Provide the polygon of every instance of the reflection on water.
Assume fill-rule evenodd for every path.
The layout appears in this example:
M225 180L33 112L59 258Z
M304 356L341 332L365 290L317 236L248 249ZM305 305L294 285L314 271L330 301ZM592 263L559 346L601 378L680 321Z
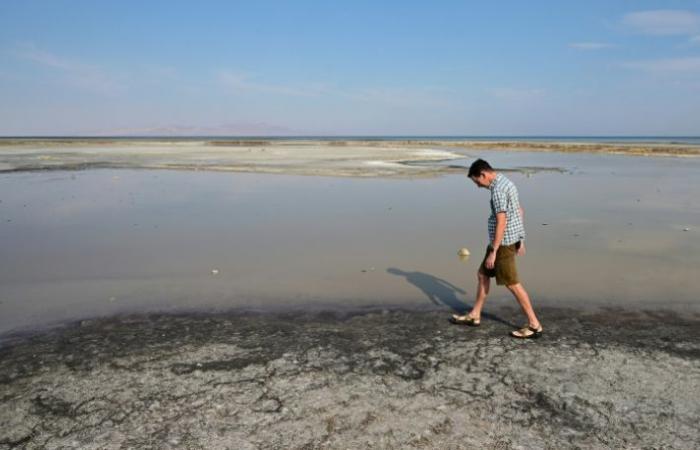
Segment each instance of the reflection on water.
M488 191L478 190L462 175L416 180L360 179L198 172L98 170L79 172L19 173L0 175L0 331L99 314L189 308L270 308L382 305L443 305L457 310L471 304L476 285L475 273L487 240ZM528 255L518 260L523 280L535 303L577 307L604 305L698 309L694 283L700 266L700 160L684 158L639 158L601 155L479 152L497 167L562 167L567 172L508 173L519 187L526 214ZM490 302L498 305L514 302L506 290L493 287ZM464 246L475 256L463 262L456 252Z

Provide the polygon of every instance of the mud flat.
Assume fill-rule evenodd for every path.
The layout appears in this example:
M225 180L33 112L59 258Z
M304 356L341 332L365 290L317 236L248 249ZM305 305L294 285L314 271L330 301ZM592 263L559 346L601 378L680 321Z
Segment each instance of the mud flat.
M643 142L618 143L614 142L565 142L517 140L489 141L472 141L468 140L460 141L423 141L417 140L413 141L392 142L387 144L381 143L381 145L431 146L445 148L462 148L470 150L496 150L538 152L587 153L616 154L634 156L700 156L700 146L692 144Z
M266 448L554 448L693 448L700 439L700 408L696 393L700 391L700 315L680 316L670 312L606 310L584 313L552 308L540 311L547 334L538 341L517 341L506 336L519 317L515 309L492 310L479 329L448 325L447 311L423 310L266 314L240 313L135 316L85 321L39 335L7 337L1 349L0 449L75 448Z
M168 139L157 140L121 139L7 139L0 139L0 173L45 170L80 170L94 168L206 170L310 175L379 177L392 176L430 176L463 168L434 163L463 158L471 152L486 150L617 154L637 156L700 156L700 146L688 144L660 143L604 143L533 141L407 140L214 140Z
M447 169L418 163L435 162L461 158L460 154L447 150L427 148L423 146L383 147L351 143L347 145L334 145L326 142L286 141L126 141L80 140L2 140L0 144L0 172L14 172L48 170L80 170L96 168L200 170L308 175L381 177L386 176L430 176Z

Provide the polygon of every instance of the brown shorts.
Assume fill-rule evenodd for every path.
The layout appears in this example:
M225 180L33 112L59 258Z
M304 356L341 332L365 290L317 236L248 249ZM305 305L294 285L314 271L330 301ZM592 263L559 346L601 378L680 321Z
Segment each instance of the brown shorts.
M487 248L486 254L479 269L479 272L489 277L495 277L497 285L503 285L510 286L519 283L515 259L516 253L520 245L519 241L518 243L506 246L500 246L497 252L496 257L495 265L493 269L487 269L485 266L486 259L492 250L491 244Z

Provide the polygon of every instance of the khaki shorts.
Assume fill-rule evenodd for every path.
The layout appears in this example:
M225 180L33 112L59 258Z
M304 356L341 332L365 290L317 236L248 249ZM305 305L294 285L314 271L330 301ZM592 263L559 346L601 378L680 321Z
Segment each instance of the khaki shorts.
M495 265L493 269L487 269L485 265L486 260L492 249L491 244L487 248L486 254L479 269L479 272L489 277L495 277L497 285L502 285L511 286L519 283L518 275L516 266L515 257L521 242L506 246L500 246L497 252L496 257Z

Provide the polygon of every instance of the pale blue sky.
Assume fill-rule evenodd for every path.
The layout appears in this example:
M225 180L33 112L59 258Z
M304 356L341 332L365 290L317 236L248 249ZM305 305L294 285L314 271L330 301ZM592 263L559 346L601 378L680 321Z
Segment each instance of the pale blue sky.
M0 135L145 134L171 129L181 133L348 135L700 135L700 0L628 1L381 1L261 1L239 2L3 0L0 4Z

